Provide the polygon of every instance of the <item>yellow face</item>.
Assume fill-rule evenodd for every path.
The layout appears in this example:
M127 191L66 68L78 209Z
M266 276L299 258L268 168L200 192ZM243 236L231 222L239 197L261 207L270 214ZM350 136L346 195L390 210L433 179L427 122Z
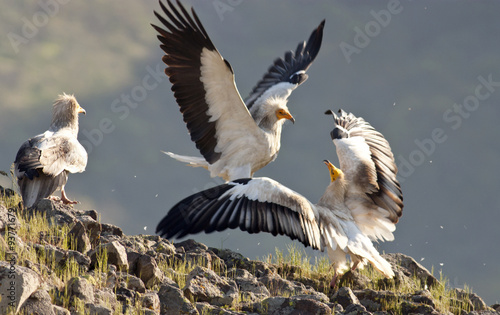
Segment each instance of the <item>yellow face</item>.
M280 119L287 119L293 122L294 124L295 120L293 117L287 110L283 109L278 109L276 112L276 118L277 116L278 120Z
M86 114L85 108L84 110L78 103L76 104L77 108L77 112L79 113L83 113L85 116Z
M330 161L326 160L324 160L325 165L328 167L331 179L331 182L334 182L340 175L341 177L342 172L340 169L335 167Z

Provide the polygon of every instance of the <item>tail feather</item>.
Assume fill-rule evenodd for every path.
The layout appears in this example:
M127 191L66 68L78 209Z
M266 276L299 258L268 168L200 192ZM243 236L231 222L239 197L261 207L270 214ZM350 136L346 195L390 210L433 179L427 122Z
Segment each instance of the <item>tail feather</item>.
M367 261L371 263L371 265L385 276L385 277L390 278L394 277L394 273L390 264L382 257L374 246L371 240L365 235L353 223L348 225L349 230L348 231L349 240L347 246L350 254L353 261L358 262L362 265Z
M208 169L208 162L202 157L198 157L186 156L175 154L171 152L169 152L161 151L165 154L179 161L186 163L190 166L195 167L202 167L206 169Z
M39 171L38 176L34 176L33 179L29 179L28 177L24 176L18 180L18 184L21 194L23 201L24 206L27 208L32 206L38 201L49 196L60 187L66 184L67 176L66 172L63 172L57 176L53 177L52 176L48 176Z

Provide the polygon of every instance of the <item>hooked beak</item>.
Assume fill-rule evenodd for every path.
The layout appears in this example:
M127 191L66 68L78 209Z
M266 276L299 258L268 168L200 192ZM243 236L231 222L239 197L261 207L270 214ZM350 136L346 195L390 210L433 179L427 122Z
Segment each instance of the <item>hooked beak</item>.
M295 119L294 118L288 111L284 110L278 110L276 113L277 118L280 119L285 119L289 120L293 123L295 123Z

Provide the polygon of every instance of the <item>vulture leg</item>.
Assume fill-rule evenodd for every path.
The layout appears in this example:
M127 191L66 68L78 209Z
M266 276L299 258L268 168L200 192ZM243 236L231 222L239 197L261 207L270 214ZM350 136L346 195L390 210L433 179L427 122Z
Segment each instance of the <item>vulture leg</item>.
M65 204L76 204L79 202L77 201L73 201L67 198L64 188L63 186L61 189L61 201Z

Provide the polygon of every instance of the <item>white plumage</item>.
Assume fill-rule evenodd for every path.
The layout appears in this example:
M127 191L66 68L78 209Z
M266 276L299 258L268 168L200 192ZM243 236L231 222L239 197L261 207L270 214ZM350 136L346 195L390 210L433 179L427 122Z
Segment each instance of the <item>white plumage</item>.
M64 187L67 181L68 173L78 173L84 171L87 163L87 154L83 146L77 141L78 127L78 114L86 112L78 103L73 95L62 94L58 97L53 106L53 116L49 130L28 140L22 144L16 155L15 163L15 174L25 207L32 207L38 200L49 197L56 189L61 188L61 200L65 203L77 203L68 199L65 193Z
M277 59L244 102L237 89L234 80L234 74L229 62L223 58L214 46L193 9L190 15L178 1L178 9L168 0L165 5L160 1L161 8L167 19L155 12L164 28L153 25L159 34L160 46L166 55L161 59L168 65L165 71L172 84L172 90L182 113L192 140L196 145L203 157L182 156L169 152L164 152L174 158L195 167L204 167L210 171L212 177L218 176L228 180L252 176L254 172L263 167L275 159L279 151L282 126L285 120L295 121L287 107L287 100L292 91L307 79L305 72L316 57L321 45L324 20L312 33L307 43L303 42L299 44L295 52L286 52L284 59Z

